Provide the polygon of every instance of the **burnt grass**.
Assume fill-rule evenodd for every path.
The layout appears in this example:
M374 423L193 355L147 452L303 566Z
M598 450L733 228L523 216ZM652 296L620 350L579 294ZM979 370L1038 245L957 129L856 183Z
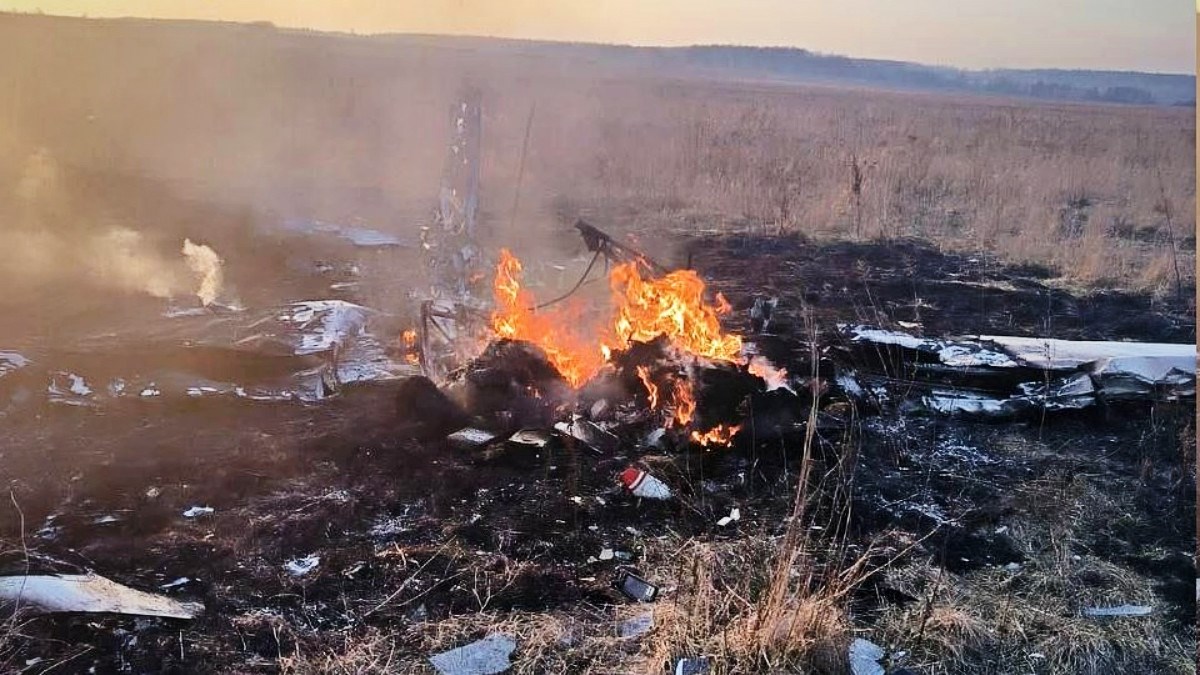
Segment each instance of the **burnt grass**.
M572 445L463 451L438 438L418 440L396 419L397 384L362 386L316 406L197 401L186 405L139 403L104 410L43 408L35 415L0 420L0 467L11 496L0 510L0 573L92 571L133 587L205 603L205 612L193 622L74 614L32 618L7 627L0 641L0 668L58 672L276 672L282 656L326 649L376 628L391 636L402 661L414 664L428 655L421 624L475 612L580 612L628 603L611 583L622 561L588 562L605 546L630 553L637 567L647 539L668 532L683 538L724 539L781 531L791 504L799 446L785 439L756 444L745 438L729 449L637 452L631 442L610 456ZM910 552L956 574L1012 563L1024 564L1053 545L1103 560L1151 580L1157 620L1183 643L1194 646L1194 402L1098 408L1070 415L992 423L875 411L853 416L835 391L823 405L834 424L818 433L818 458L830 465L845 451L846 419L853 419L852 510L846 536L859 544L903 531L921 543ZM836 323L913 324L926 335L1010 334L1080 339L1194 342L1194 307L1121 291L1078 293L1053 285L1051 271L944 253L920 241L814 244L800 238L729 236L687 241L688 260L736 308L726 327L749 334L748 310L757 294L781 298L769 334L754 338L770 356L796 374L808 372L810 326L822 347L837 347ZM1016 538L1005 525L1018 518L1040 522L1063 518L1038 495L1068 494L1080 484L1120 498L1121 513L1081 513L1067 543ZM849 607L855 624L868 629L888 606L923 602L877 573L861 584ZM667 502L640 501L619 489L614 475L635 460L674 486L681 498ZM283 569L287 561L312 554L321 559L316 570L297 578ZM916 672L950 672L930 655L909 665ZM735 505L744 517L733 529L714 524ZM569 671L595 667L588 654L568 655ZM213 514L187 519L181 513L195 505L212 506ZM159 587L185 576L189 581L161 592Z

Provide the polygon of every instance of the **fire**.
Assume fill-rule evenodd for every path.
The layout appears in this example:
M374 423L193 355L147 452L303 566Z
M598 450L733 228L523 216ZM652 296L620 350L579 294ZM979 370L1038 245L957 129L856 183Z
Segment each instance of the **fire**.
M522 286L523 265L509 250L502 249L494 281L495 309L491 318L492 329L498 337L528 341L541 348L551 362L568 383L577 388L594 376L614 354L628 348L630 341L650 342L663 335L675 351L684 356L745 365L740 336L722 332L719 317L733 309L719 292L711 302L705 298L705 284L693 270L679 270L660 277L644 278L637 262L618 264L610 273L612 313L606 327L585 338L569 331L578 324L558 310L539 313L533 295ZM669 405L671 416L670 425L684 431L696 420L697 405L692 383L686 376L672 378ZM727 445L741 427L720 425L704 433L691 431L691 440L704 446ZM659 409L667 395L652 379L649 367L637 366L637 376L646 389L651 409ZM764 368L765 360L751 371L769 381L786 379L786 371Z
M704 433L696 431L691 432L691 440L705 447L710 447L714 445L725 446L729 445L734 437L741 429L743 425L719 425Z
M491 318L491 328L499 337L527 341L539 347L551 363L571 386L577 388L593 377L604 364L604 357L598 345L587 345L564 329L569 323L552 314L541 314L536 311L534 296L521 286L523 268L519 260L507 249L502 249L493 284L495 308Z
M657 409L658 405L658 388L651 380L649 376L649 369L645 366L637 366L637 375L647 390L651 409Z
M672 396L672 400L674 415L674 422L681 427L686 427L693 420L697 405L693 395L690 382L681 379L675 381Z
M732 311L732 305L727 300L721 292L717 292L715 296L717 306L715 309L718 315L723 315Z
M404 353L404 358L407 363L415 365L419 363L419 356L417 352L417 334L415 330L407 329L401 333L401 340Z
M694 270L678 270L659 278L643 279L636 262L617 265L610 274L610 282L616 304L616 314L613 326L617 344L605 345L614 350L622 349L631 341L650 342L662 334L681 352L714 360L741 363L742 339L738 336L722 332L718 316L730 310L729 303L719 296L715 307L704 299L705 284Z

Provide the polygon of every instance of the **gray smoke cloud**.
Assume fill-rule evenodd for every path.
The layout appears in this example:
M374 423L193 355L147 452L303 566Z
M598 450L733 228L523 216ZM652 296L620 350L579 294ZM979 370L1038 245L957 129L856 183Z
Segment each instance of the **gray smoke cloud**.
M0 277L10 288L19 289L59 282L83 284L103 291L146 294L160 298L195 296L206 306L221 296L223 281L221 257L211 247L185 239L179 253L172 255L155 244L144 232L127 225L97 222L88 214L71 207L58 164L45 148L28 155L13 191L17 212L11 224L0 231Z

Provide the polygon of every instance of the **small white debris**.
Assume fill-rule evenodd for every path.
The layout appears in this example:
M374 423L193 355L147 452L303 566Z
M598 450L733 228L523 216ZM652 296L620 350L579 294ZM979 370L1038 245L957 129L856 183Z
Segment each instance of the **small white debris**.
M285 563L284 567L287 572L293 576L297 577L306 575L318 567L320 563L319 555L313 554L304 557L294 559Z
M476 642L432 656L428 659L441 675L493 675L506 671L511 667L510 656L516 647L516 642L512 637L502 634L494 634Z
M1120 605L1122 606L1084 608L1082 611L1083 616L1092 618L1105 617L1134 617L1147 616L1151 614L1153 610L1151 606L1137 605Z
M455 432L445 438L452 445L457 448L465 450L477 449L496 440L497 435L485 430L470 427L466 427Z
M643 445L652 448L661 448L665 447L666 432L665 428L659 427L650 432L643 440Z
M994 530L994 534L999 535L1007 533L1008 529L1009 529L1007 525L998 527Z
M117 516L109 514L96 518L93 522L93 524L108 524L113 523L120 522L121 519Z
M544 448L551 442L552 436L543 429L523 429L516 432L509 437L510 442L537 448Z
M408 614L410 621L419 623L428 620L429 616L429 612L426 604L422 603Z
M68 373L68 378L70 382L69 390L73 393L80 396L86 396L91 394L92 390L81 376L72 373Z
M610 560L615 557L615 552L610 548L605 548L601 550L598 556L598 560L603 561Z
M650 630L654 625L652 612L647 612L622 622L618 625L618 633L619 637L624 638L635 637L644 634Z
M710 672L710 660L706 657L691 657L689 658L682 658L677 661L674 671L674 675L703 675Z
M728 516L723 517L717 521L717 525L723 527L740 520L741 516L739 508L733 507Z
M602 419L611 411L611 407L607 399L598 399L591 407L589 411L589 415L592 420L598 420Z
M193 506L182 513L183 517L189 518L193 518L214 513L216 509L206 506Z
M646 472L633 467L629 467L620 474L620 480L629 491L636 496L649 499L660 500L666 500L672 498L672 493L669 487L660 480Z
M191 582L191 579L187 577L180 577L172 581L162 585L159 587L165 590L185 585Z
M1022 564L1015 562L1010 562L1003 567L1007 572L1014 573L1014 574L1018 572L1022 569Z
M884 658L885 652L881 647L865 639L857 638L851 644L849 650L849 661L852 675L885 675L885 670L879 662Z

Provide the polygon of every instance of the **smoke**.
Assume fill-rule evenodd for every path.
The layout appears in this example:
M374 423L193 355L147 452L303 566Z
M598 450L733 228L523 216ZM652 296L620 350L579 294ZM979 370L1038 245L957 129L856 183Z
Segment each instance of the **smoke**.
M767 385L767 391L772 391L776 389L786 389L795 393L789 383L788 372L785 368L779 368L773 365L769 360L762 356L753 356L747 366L750 373L763 379Z
M189 239L185 239L182 252L186 259L187 265L198 278L199 286L195 293L203 305L208 306L216 300L221 291L223 282L222 261L219 255L209 246L193 244Z
M33 291L65 284L80 291L90 289L106 293L119 292L165 298L194 295L206 306L215 301L223 289L222 259L213 248L184 239L181 255L166 247L172 236L118 224L85 205L76 203L63 171L50 152L43 148L28 155L13 189L17 210L5 217L7 227L0 228L0 284L12 291Z
M101 286L135 292L143 292L155 297L166 298L178 293L182 287L178 267L147 245L144 235L136 231L122 227L115 227L91 238L89 245L73 253L82 258L92 279Z

